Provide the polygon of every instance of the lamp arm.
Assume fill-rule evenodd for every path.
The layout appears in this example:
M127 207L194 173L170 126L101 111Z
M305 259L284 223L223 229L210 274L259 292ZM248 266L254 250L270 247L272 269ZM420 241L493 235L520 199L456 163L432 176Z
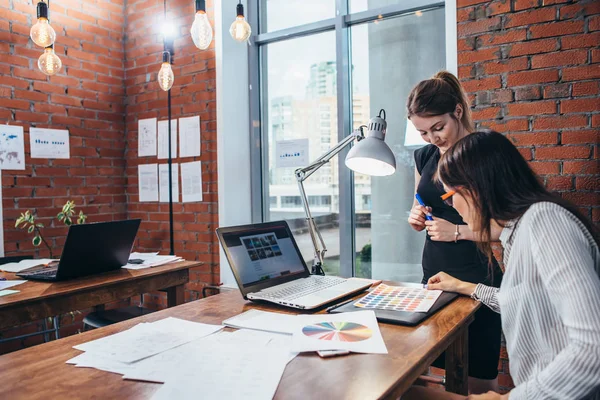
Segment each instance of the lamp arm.
M311 273L318 275L325 275L322 267L325 253L327 249L309 208L309 204L303 183L307 178L315 172L322 166L327 163L345 147L355 140L361 141L364 137L361 126L360 128L352 132L352 134L346 137L330 150L306 167L296 169L295 173L308 226L308 228L314 248L314 258Z

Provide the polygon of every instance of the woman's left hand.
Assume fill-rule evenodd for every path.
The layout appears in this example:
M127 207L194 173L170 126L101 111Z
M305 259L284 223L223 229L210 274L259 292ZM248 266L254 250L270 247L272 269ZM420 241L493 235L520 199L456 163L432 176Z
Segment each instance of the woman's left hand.
M431 239L435 241L449 242L453 242L455 239L456 225L449 222L443 219L433 217L435 219L432 221L427 220L425 223L427 232Z
M508 394L501 395L501 394L492 391L488 391L488 392L484 394L474 395L469 395L467 399L468 400L508 400L509 397Z

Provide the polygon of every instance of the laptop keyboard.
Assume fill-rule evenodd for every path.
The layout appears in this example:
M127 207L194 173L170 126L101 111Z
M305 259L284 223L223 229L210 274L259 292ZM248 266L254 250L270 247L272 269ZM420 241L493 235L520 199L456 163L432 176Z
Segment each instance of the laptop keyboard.
M322 290L345 282L347 280L339 277L323 276L310 276L312 277L300 280L297 284L291 285L281 289L272 291L261 291L260 296L270 300L293 300L312 293L317 292Z
M38 271L30 273L25 273L19 275L23 276L55 276L57 272L57 270L55 269L49 269L51 270L43 271Z

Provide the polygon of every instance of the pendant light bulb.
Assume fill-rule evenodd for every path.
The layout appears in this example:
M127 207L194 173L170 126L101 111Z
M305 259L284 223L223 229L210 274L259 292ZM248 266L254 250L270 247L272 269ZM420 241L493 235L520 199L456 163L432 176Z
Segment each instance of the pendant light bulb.
M37 45L45 48L49 46L53 45L56 38L56 33L49 23L48 18L48 5L44 2L40 1L37 5L37 21L32 27L30 31L30 36L33 42Z
M244 11L243 6L240 2L237 6L237 15L235 20L232 24L229 31L233 39L240 42L244 42L247 41L251 34L251 28L244 16Z
M207 49L211 44L213 37L213 33L205 8L205 0L196 0L196 11L195 18L190 31L194 43L197 48L201 50Z
M62 67L62 63L59 57L54 52L53 46L45 47L44 53L39 57L38 62L38 67L41 72L48 76L52 76L58 73Z
M169 91L173 85L174 81L174 74L170 62L170 52L163 52L163 62L157 77L160 88L164 91Z

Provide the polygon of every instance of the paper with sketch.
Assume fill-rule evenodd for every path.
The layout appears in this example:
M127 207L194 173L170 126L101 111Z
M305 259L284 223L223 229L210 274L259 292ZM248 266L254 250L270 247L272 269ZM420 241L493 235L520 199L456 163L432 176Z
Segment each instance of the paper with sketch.
M27 260L23 260L19 262L8 263L0 266L0 270L7 272L12 272L16 273L40 265L46 265L53 261L57 261L58 260L46 259L29 259Z
M23 126L0 125L0 170L25 170L24 138L23 131Z
M158 159L166 159L169 157L168 124L168 120L166 121L158 121ZM173 119L175 120L171 120L171 158L177 158L177 119Z
M159 200L158 179L158 168L157 164L143 164L138 166L138 176L139 198L139 202L151 202Z
M70 159L69 133L68 130L45 129L39 128L30 128L30 148L31 158Z
M0 281L0 290L2 290L10 288L21 284L27 282L26 280L9 280L5 281Z
M169 168L168 164L159 164L159 184L160 202L169 202L169 184L168 175L169 177L168 168ZM171 177L172 175L172 198L174 203L179 202L179 163L173 163Z
M138 157L147 156L157 156L157 118L151 118L147 119L138 120Z
M193 157L201 155L201 139L200 116L195 116L193 117L179 118L180 157Z
M200 160L195 162L181 163L182 194L182 202L195 202L202 201L203 197L202 190L202 175L201 164Z
M263 331L287 334L292 334L294 330L294 326L296 322L296 315L269 312L253 309L252 309L221 322L226 326L236 328L242 328Z
M346 313L323 315L298 315L294 326L291 351L302 352L324 350L347 350L360 353L366 353L387 354L387 349L380 332L374 312L370 310Z
M212 346L188 351L187 357L182 358L176 368L167 377L166 382L154 395L151 399L198 399L199 393L203 399L235 399L256 400L272 399L276 391L288 361L289 350L277 347L245 346L213 343ZM199 360L207 360L205 363Z
M73 347L83 351L100 354L109 359L121 362L131 363L182 345L198 338L209 335L223 328L219 325L211 325L193 322L170 317L148 324L139 324L128 330L96 340Z
M309 165L309 139L295 139L297 140L276 141L276 168L295 167L303 167Z

